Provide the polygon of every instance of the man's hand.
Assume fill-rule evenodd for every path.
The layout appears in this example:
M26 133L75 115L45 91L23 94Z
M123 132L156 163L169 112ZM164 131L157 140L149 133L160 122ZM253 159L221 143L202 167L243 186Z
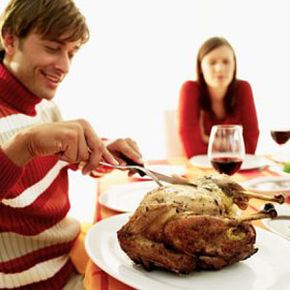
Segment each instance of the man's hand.
M115 164L119 164L117 162L87 121L83 120L74 120L76 121L58 122L40 125L29 128L18 134L9 142L5 144L2 148L7 155L16 165L21 166L25 165L25 164L36 156L44 156L55 155L61 160L71 163L78 163L82 161L86 163L82 170L84 174L88 173L98 166L100 159Z
M138 147L137 143L133 140L129 138L124 138L126 139L118 139L112 142L107 145L108 150L112 153L115 159L122 165L126 165L126 160L122 159L122 155L123 156L139 164L143 164L142 156Z
M138 164L143 164L142 157L137 144L136 142L129 138L121 139L122 138L115 140L114 141L107 144L107 149L113 154L114 158L118 161L120 165L125 165L127 164L125 159L129 159ZM109 167L104 166L100 166L94 169L91 173L92 176L97 177L101 177L106 174L112 171L113 169ZM136 172L131 172L128 174L133 174Z

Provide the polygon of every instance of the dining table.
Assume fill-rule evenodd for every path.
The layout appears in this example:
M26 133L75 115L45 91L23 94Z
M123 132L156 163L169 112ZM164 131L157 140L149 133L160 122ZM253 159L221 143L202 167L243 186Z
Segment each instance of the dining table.
M96 206L94 222L97 223L113 216L120 214L122 213L112 209L111 209L103 205L99 202L101 196L113 185L127 184L133 182L143 182L147 179L137 177L137 175L129 176L127 171L114 170L114 171L97 180L97 188L96 192L97 196L97 204ZM136 289L127 285L105 272L90 259L89 260L85 272L85 287L89 290L125 290ZM217 173L212 168L204 168L192 165L186 158L173 158L169 160L157 160L149 161L145 164L154 165L170 165L181 166L184 168L185 176L189 179ZM268 166L262 166L264 167L239 171L230 178L239 183L255 178L266 176L280 176L279 171L273 170ZM250 199L247 209L246 209L243 214L249 214L259 211L265 202L254 198ZM257 227L268 230L260 220L251 222Z

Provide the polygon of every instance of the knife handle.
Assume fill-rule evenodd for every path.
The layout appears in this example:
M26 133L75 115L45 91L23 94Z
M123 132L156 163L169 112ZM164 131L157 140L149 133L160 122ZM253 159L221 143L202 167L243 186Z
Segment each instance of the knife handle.
M135 165L139 166L144 167L144 164L141 164L137 163L131 159L129 158L125 155L121 153L120 155L119 153L119 157L124 160L127 164L128 165ZM135 171L142 177L146 175L143 171L136 169Z

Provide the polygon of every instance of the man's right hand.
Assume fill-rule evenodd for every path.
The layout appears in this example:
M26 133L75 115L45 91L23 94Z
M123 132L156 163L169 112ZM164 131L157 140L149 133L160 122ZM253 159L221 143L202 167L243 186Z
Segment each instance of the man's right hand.
M2 146L2 149L5 153L16 165L21 166L25 165L25 164L36 156L44 156L55 155L61 160L71 163L77 163L84 161L86 164L82 171L85 174L90 172L98 166L100 160L115 164L119 164L117 162L87 121L83 120L76 120L72 121L49 123L28 128L18 134L11 140Z

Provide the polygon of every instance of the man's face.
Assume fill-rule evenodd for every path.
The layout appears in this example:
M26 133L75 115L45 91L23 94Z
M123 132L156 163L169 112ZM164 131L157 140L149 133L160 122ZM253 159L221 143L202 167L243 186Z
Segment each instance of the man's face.
M64 42L60 40L50 40L44 39L41 35L34 33L30 33L26 38L20 39L14 36L12 38L13 47L6 50L4 61L4 63L14 76L34 94L40 98L48 99L49 100L53 98L59 85L69 71L72 58L81 45L80 41L68 42Z

